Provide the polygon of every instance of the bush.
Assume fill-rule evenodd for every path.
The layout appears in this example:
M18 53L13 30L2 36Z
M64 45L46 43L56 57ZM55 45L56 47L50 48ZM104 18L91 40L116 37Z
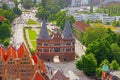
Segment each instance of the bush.
M7 38L5 39L4 40L3 45L7 47L9 44L10 40L11 39Z

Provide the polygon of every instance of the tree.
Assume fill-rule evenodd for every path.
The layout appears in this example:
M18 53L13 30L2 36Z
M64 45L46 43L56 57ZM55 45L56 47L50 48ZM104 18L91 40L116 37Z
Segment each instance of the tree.
M55 14L51 14L48 19L49 22L57 20L56 19L56 15Z
M40 0L42 1L41 4L41 5L44 9L46 5L46 0Z
M93 13L93 4L91 4L90 7L90 12Z
M109 64L111 69L114 70L119 70L119 65L116 60L114 60Z
M6 10L8 10L9 9L7 4L5 3L3 3L2 8Z
M95 58L93 54L91 53L92 54L84 55L83 55L81 59L76 62L76 65L77 69L82 70L83 70L84 73L90 76L94 75L97 67L97 63Z
M120 34L117 34L117 38L116 42L120 48Z
M86 24L90 24L91 22L88 18L85 22Z
M90 44L88 46L85 53L88 54L93 53L94 54L97 61L98 65L100 64L102 60L107 59L110 61L112 61L113 57L110 44L107 40L101 39L99 39Z
M112 26L116 27L116 21L113 21L112 24Z
M53 5L54 4L54 0L47 0L46 3L46 5Z
M36 14L36 18L37 17L42 20L44 19L47 20L50 14L51 13L43 8L42 8L40 9L39 10Z
M22 0L22 4L24 8L29 9L32 7L32 0Z
M76 21L74 17L73 16L69 16L70 23L72 24Z
M6 48L9 44L10 40L11 39L8 38L4 39L3 44Z
M16 7L18 7L18 3L19 5L18 0L13 0L15 4Z
M58 0L57 5L61 7L62 8L64 8L64 4L63 0Z
M10 25L9 25L5 23L4 22L1 26L0 24L0 39L3 39L11 37L10 36L11 30L10 29Z
M111 46L113 58L113 60L116 60L120 65L120 47L116 44L118 43L113 43Z
M89 27L86 32L83 36L83 37L82 41L85 46L87 46L91 43L99 38L102 38L106 35L107 31L104 27L99 27L95 26L93 27Z
M36 4L38 2L35 0L33 0L33 3Z
M102 67L104 64L108 64L109 66L109 61L106 59L104 59L96 70L96 75L97 77L101 77L102 71Z
M22 14L22 12L18 7L14 7L13 10L15 14L20 15Z
M56 5L48 5L44 8L49 11L50 11L51 14L55 14L60 11L60 7Z

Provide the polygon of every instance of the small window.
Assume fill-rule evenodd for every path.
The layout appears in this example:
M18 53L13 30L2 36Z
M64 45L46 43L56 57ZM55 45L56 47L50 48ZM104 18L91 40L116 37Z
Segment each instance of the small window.
M71 45L71 43L66 43L66 45Z
M48 46L48 44L44 44L44 46Z
M71 51L71 48L67 48L66 51Z
M67 61L66 57L64 60L65 61Z
M49 62L50 60L51 59L46 60Z

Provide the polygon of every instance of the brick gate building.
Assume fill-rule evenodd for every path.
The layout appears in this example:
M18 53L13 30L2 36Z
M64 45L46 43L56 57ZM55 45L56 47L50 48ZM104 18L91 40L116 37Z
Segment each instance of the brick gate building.
M46 23L44 20L41 28L41 30L37 39L37 53L40 59L41 59L48 62L54 62L54 58L58 58L60 62L69 61L73 61L75 58L75 41L71 28L71 26L68 20L66 20L65 27L63 33L63 34L58 31L54 32L53 33L51 36L48 34L47 25L46 27Z

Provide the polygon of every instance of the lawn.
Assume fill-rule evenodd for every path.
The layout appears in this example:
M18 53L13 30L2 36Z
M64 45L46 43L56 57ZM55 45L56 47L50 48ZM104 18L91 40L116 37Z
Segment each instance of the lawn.
M34 30L30 29L28 29L29 36L30 40L36 40L37 36L37 34Z
M27 24L30 25L35 25L40 24L38 22L31 19L28 19Z
M36 49L36 42L37 34L34 30L30 29L28 29L28 32L30 40L34 49L35 51Z
M36 49L36 41L31 41L32 45L34 49L35 51Z

